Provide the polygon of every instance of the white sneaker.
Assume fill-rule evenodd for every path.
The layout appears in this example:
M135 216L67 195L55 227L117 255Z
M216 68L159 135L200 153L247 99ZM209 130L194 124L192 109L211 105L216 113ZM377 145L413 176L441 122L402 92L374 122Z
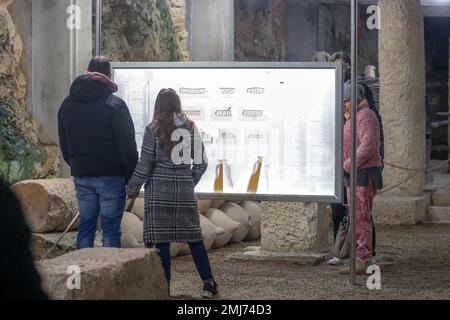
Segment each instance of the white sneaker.
M338 266L342 264L342 259L341 259L337 257L335 257L331 258L328 262L328 264L334 266Z

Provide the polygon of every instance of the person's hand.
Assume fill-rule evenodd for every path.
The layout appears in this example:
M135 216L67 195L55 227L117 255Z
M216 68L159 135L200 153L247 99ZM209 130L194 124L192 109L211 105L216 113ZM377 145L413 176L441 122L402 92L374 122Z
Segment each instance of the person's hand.
M134 197L129 195L127 195L126 203L125 207L125 211L129 212L133 208L135 201L137 197L135 195Z

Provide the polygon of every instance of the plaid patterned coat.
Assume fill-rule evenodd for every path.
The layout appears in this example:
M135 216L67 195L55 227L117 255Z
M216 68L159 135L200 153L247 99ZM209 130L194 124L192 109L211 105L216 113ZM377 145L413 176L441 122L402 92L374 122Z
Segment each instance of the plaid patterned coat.
M198 130L195 125L191 129L182 115L175 115L174 120L178 129L184 129L184 134L189 134L191 139L183 139L183 150L187 150L186 158L182 162L179 158L175 163L167 157L151 125L147 126L143 142L140 158L134 173L127 186L127 194L131 196L138 195L143 184L145 183L145 206L144 229L144 242L149 245L154 244L176 242L187 242L191 243L202 241L202 233L200 225L197 201L194 190L207 168L207 160L203 143ZM198 146L199 150L195 150L194 146Z

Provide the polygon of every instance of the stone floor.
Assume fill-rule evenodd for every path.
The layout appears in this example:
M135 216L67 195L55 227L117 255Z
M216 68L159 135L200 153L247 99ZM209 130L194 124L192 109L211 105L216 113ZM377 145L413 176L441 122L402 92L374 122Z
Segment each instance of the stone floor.
M388 299L450 299L450 225L438 225L425 224L409 227L386 227L377 229L379 255L393 258L395 262L394 266L386 267L382 272L382 290L369 291L365 285L368 277L364 276L357 277L359 285L352 287L349 283L348 276L340 275L335 268L324 263L318 266L301 266L284 262L258 262L229 260L227 256L248 246L257 246L257 242L234 245L210 252L210 257L221 292L222 299ZM172 267L173 275L171 292L173 299L198 299L201 284L190 256L174 258Z

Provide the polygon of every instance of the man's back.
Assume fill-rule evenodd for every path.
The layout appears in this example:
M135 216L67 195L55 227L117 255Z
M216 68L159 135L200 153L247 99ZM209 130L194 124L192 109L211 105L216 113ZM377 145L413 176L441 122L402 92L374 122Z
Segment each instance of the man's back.
M121 222L125 206L126 198L125 187L135 168L138 159L133 121L125 102L112 94L118 90L117 86L111 79L111 68L109 60L104 56L93 57L89 64L87 73L77 78L71 86L70 93L61 106L58 116L58 122L60 146L65 161L69 164L74 181L80 213L80 217L77 238L77 249L90 248L94 247L95 233L99 215L103 232L103 247L121 247Z
M71 168L72 175L76 177L91 177L124 176L128 179L131 175L137 162L137 151L134 127L130 114L126 105L121 99L113 95L111 89L101 82L93 80L87 76L79 76L72 85L70 95L66 98L59 111L59 131L61 148L64 158Z

